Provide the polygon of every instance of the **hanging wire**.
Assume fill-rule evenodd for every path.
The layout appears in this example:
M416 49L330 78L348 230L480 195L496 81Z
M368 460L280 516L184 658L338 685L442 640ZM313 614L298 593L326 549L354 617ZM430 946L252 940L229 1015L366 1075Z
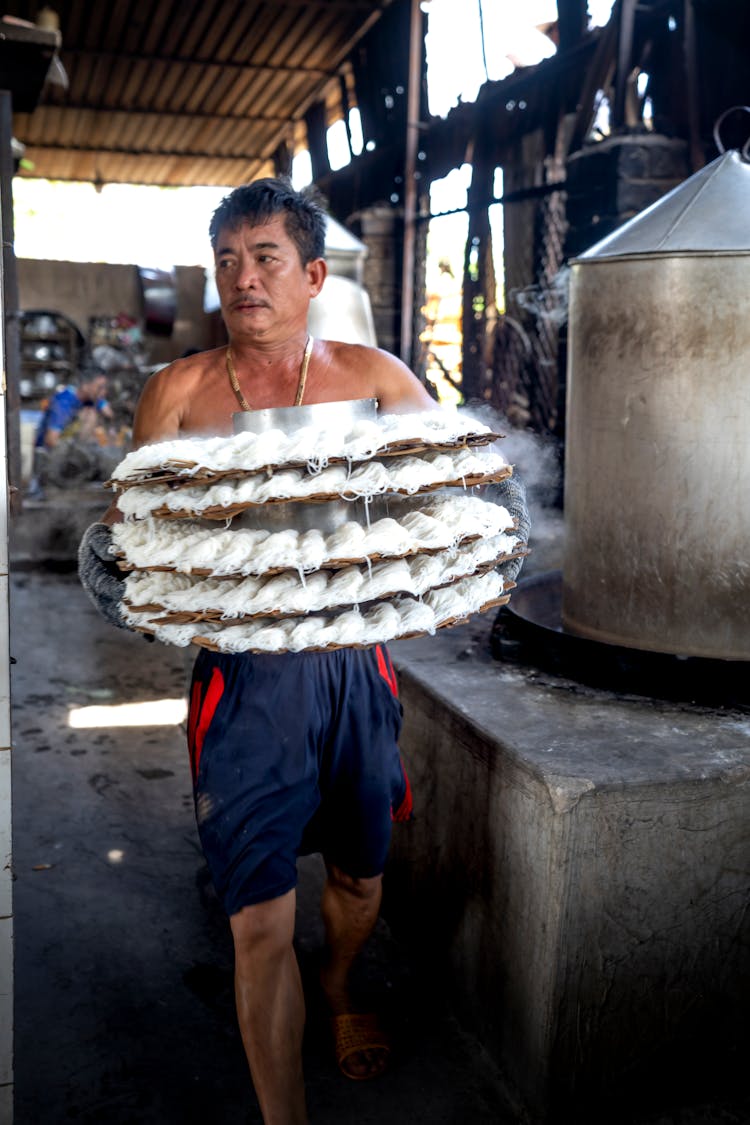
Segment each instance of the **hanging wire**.
M486 52L485 34L483 14L482 0L478 0L478 5L480 32L481 46L483 63L486 81L489 81L489 77Z

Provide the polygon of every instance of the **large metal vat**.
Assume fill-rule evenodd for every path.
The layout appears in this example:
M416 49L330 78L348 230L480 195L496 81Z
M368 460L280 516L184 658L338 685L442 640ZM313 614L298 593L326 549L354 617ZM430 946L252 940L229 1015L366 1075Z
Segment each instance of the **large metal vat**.
M566 631L613 644L653 651L732 660L750 660L750 166L738 154L728 152L572 263L565 488L566 532L562 616Z

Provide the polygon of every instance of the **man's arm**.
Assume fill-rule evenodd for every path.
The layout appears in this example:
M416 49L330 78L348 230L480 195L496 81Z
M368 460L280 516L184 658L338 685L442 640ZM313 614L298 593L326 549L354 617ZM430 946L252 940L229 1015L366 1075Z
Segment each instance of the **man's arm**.
M384 364L378 371L378 395L380 410L384 412L406 412L437 408L438 404L432 399L419 381L398 359L388 356L393 362ZM530 521L524 484L518 473L510 477L488 486L483 491L484 498L505 507L514 521L520 546L525 549L528 545ZM508 581L516 580L523 564L522 557L500 565L498 569Z
M78 560L79 578L93 604L109 623L127 629L120 607L124 588L124 578L112 553L111 526L123 519L114 499L100 520L88 527L79 545ZM147 443L176 437L179 433L186 393L183 378L169 366L152 375L145 385L136 409L133 431L133 448Z
M527 503L526 489L523 480L515 469L513 475L501 481L487 485L483 490L483 498L506 508L515 524L515 535L519 542L519 550L527 550L531 526L530 516ZM497 569L507 580L515 582L523 565L524 555L499 565Z
M151 375L141 393L135 412L133 428L133 449L149 443L178 437L186 398L186 392L181 393L183 380L173 364ZM122 519L114 499L100 521L109 526Z
M133 430L133 449L153 442L175 438L179 435L187 394L181 372L174 363L152 375L145 384L135 411Z
M62 430L48 427L44 435L44 447L47 449L52 449L56 447L60 440L62 435Z
M373 380L381 413L403 413L439 409L439 405L430 395L423 385L402 361L391 354L378 349L370 349Z
M103 520L92 524L85 531L78 548L78 572L80 581L95 608L109 623L121 628L127 628L121 609L121 603L124 591L125 579L117 564L116 559L112 551L111 521L107 523Z

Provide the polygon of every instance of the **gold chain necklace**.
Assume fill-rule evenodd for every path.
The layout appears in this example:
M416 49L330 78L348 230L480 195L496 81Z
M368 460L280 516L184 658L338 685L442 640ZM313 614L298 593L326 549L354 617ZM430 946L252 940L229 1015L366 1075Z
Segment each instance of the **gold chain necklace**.
M310 360L312 354L314 341L312 336L308 336L301 365L297 391L294 405L299 407L302 403ZM242 410L248 412L253 410L241 391L234 365L230 345L226 353L226 367L231 386L236 396Z

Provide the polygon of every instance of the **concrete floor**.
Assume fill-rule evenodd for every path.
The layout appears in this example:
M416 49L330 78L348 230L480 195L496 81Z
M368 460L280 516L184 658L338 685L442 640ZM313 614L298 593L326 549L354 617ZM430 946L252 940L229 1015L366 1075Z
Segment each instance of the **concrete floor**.
M232 997L232 954L226 922L208 887L194 825L184 731L173 726L74 728L70 722L73 709L183 696L186 654L107 627L90 607L73 574L15 572L11 583L14 788L16 983L16 1125L223 1125L261 1122L235 1024ZM321 884L321 867L314 857L301 863L297 944L310 1008L304 1056L312 1121L320 1125L365 1125L386 1120L393 1125L504 1125L525 1120L509 1100L501 1078L478 1043L462 1031L448 1009L441 980L421 976L419 957L399 946L383 922L370 945L359 983L392 1029L396 1051L391 1073L372 1083L352 1083L339 1076L330 1054L323 1011L315 988L315 961L321 938L315 907ZM646 1105L638 1115L619 1116L615 1107L603 1107L595 1125L748 1125L750 1107L730 1097L670 1110Z

